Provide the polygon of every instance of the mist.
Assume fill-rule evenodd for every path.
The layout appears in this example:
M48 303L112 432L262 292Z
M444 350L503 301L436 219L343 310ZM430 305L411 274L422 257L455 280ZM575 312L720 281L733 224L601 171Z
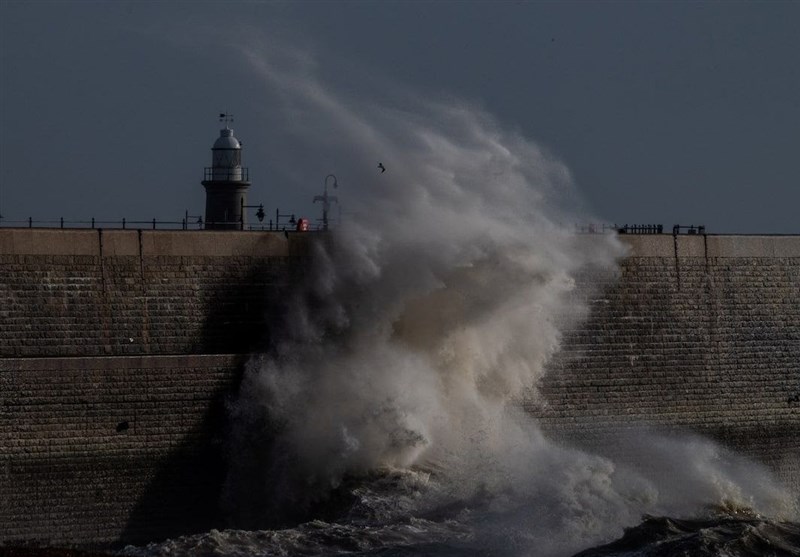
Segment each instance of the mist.
M561 328L588 312L574 294L576 274L612 266L625 253L613 235L577 236L573 224L588 222L567 167L531 140L501 126L478 105L460 99L414 91L380 78L360 87L358 70L343 66L353 80L346 86L308 52L273 40L249 41L240 51L261 84L273 132L286 140L273 146L268 156L302 184L311 157L332 164L323 171L336 174L341 214L326 241L318 241L305 279L283 300L267 347L249 362L238 398L230 404L233 428L229 445L231 465L225 499L234 524L246 527L298 523L334 508L337 491L352 478L389 470L401 477L383 517L405 512L430 517L456 502L460 508L480 509L480 520L470 519L485 544L503 547L510 535L520 547L537 547L541 555L560 554L620 534L622 526L635 524L643 513L692 513L711 505L731 505L787 517L796 516L792 501L764 470L704 440L669 438L646 432L628 444L635 457L628 462L557 444L543 434L534 420L519 409L519 400L543 377L548 360L559 349Z

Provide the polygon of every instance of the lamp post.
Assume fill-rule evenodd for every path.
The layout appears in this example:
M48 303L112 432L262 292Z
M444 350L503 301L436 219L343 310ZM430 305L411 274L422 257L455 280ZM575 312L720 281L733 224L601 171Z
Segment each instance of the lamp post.
M323 230L328 230L328 212L330 208L330 203L334 202L338 204L338 198L335 196L329 196L327 189L328 178L333 178L333 187L334 189L338 188L337 180L335 175L330 174L325 177L324 184L324 191L322 196L314 196L313 202L321 201L323 209L323 216L322 220L323 224Z
M280 231L280 218L289 218L288 223L293 226L296 224L296 219L294 214L281 214L277 208L276 209L275 229Z
M263 208L263 204L255 205L244 205L244 197L242 197L240 203L240 229L244 231L244 210L247 208L254 208L258 209L256 213L256 217L258 218L259 222L263 222L265 215Z

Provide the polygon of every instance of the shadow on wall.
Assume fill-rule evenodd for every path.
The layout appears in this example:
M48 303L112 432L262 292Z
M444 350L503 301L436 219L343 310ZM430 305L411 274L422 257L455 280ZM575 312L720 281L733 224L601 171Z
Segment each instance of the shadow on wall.
M260 259L252 262L246 274L239 274L233 271L219 278L212 292L208 293L206 311L198 348L202 353L215 354L242 354L263 350L270 345L270 329L280 322L275 318L277 306L292 284L292 270L294 266L284 261L276 261L277 257L270 259Z
M130 515L128 522L119 539L119 545L132 544L142 544L187 534L204 532L221 525L223 521L219 508L220 487L225 475L225 464L220 437L225 425L225 398L239 380L240 370L244 360L238 361L229 386L219 390L210 402L208 410L202 421L195 430L188 432L183 442L154 466L151 458L141 456L141 468L155 470L143 496L138 500Z
M228 403L238 389L249 354L269 346L274 327L280 320L275 318L279 303L291 288L293 270L269 260L258 260L246 274L224 277L209 299L198 351L208 354L238 354L229 373L230 379L210 394L205 414L199 423L186 432L183 424L164 424L164 428L173 428L183 434L183 440L166 456L141 455L141 469L153 471L144 495L137 501L118 544L141 544L228 526L231 521L223 513L220 502L228 467L226 452L231 426L227 409ZM182 418L181 401L176 399L174 411L169 411L179 422ZM177 376L175 383L177 388L181 379Z

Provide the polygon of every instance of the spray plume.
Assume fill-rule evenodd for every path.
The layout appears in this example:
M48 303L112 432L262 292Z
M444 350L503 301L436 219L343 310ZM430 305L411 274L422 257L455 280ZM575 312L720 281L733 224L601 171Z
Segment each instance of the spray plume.
M544 532L558 530L563 543L588 543L637 520L642 512L679 508L686 501L639 470L549 442L517 407L518 399L543 376L545 363L559 346L559 325L583 313L572 291L576 274L595 267L610 267L623 252L613 237L576 238L567 224L582 220L568 170L534 143L503 128L481 109L459 100L422 98L398 87L371 86L379 93L360 95L320 77L325 74L310 55L271 43L268 49L251 41L243 51L271 97L273 127L287 137L284 149L271 152L270 159L284 161L287 174L305 181L297 161L317 156L336 165L340 198L348 214L327 243L319 242L307 280L284 301L281 325L271 332L271 347L249 363L239 398L231 405L235 427L227 497L237 524L253 527L277 518L302 520L304 508L320 509L326 496L350 476L385 468L417 467L434 473L450 500L468 501L491 492L493 504L506 500L505 526L518 519L537 526L540 554L547 554ZM739 489L746 475L707 464L718 458L694 447L693 451L673 448L671 452L715 471L692 476L693 496L724 498ZM769 506L781 497L770 485L751 503ZM387 166L384 174L375 167L379 160ZM305 146L299 156L294 141Z

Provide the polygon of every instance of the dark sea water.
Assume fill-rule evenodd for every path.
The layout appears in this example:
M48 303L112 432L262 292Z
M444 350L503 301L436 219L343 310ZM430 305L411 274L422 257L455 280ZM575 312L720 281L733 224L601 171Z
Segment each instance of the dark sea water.
M800 556L800 523L768 520L744 509L710 508L700 516L685 518L643 516L639 524L623 525L616 531L588 534L596 539L589 545L574 535L575 525L567 526L573 519L591 521L597 518L579 513L572 517L549 514L540 501L517 498L514 493L479 494L468 500L455 499L441 494L432 474L421 471L383 470L358 479L351 478L336 489L320 507L320 517L289 527L251 531L239 530L213 530L203 534L181 537L141 547L126 546L119 554L132 557L183 556L344 556L520 556L641 557L702 556L735 557ZM594 532L590 523L584 531Z
M773 522L759 517L718 516L714 518L678 519L663 517L646 517L640 525L627 529L623 538L609 544L580 552L576 557L612 557L635 556L658 557L681 556L800 556L800 524L789 522Z
M468 556L472 555L533 556L540 555L535 547L522 547L512 536L502 548L502 540L478 539L470 527L456 520L437 522L410 518L392 525L343 524L314 521L288 530L254 531L228 530L181 538L139 548L128 547L121 554L135 556L196 555L243 556L326 556L343 555L366 556ZM800 523L774 522L754 517L720 516L716 518L678 519L663 517L644 517L641 524L627 529L620 540L581 551L574 557L671 557L675 556L742 557L800 556Z

